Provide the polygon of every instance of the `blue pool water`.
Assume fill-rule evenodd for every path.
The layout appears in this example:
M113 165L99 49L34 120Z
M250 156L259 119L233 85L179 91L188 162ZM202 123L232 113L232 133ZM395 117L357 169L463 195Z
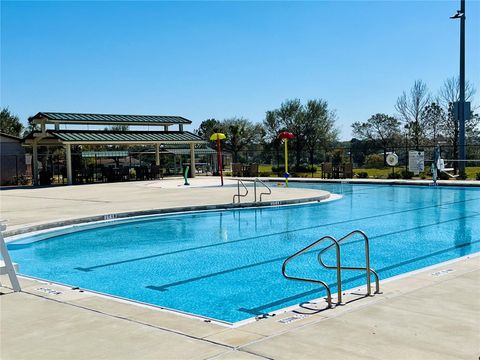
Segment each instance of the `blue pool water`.
M270 208L235 210L164 216L128 223L118 223L103 227L80 231L30 243L11 243L9 247L12 258L20 264L20 273L229 322L235 322L323 296L325 291L314 284L285 280L281 274L282 261L288 256L324 235L328 234L339 237L355 229L363 229L370 238L371 266L377 270L382 279L476 252L480 251L480 188L466 188L336 184L291 184L297 187L319 188L344 195L342 199L326 203ZM316 253L308 253L290 263L289 273L324 279L336 292L335 271L322 269L315 260ZM353 240L342 247L342 260L343 264L362 265L364 244ZM343 272L344 289L364 284L365 279L362 273ZM333 261L333 252L326 257Z

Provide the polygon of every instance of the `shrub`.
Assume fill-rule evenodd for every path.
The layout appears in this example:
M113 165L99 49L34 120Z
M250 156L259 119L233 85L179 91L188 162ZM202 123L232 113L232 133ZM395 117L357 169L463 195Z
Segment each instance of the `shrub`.
M438 179L443 180L449 180L450 177L448 176L449 175L443 172L439 172L438 175Z
M360 172L357 174L358 178L368 178L368 173L366 172Z
M317 171L317 167L314 165L301 165L299 166L293 166L292 169L293 170L296 172L300 172L307 173L315 172Z
M376 154L370 154L365 157L365 167L370 168L375 168L380 169L384 167L384 159L382 155Z
M389 173L388 175L388 179L399 179L401 178L401 174L396 172L392 173Z
M476 174L476 180L480 180L480 172L479 172L477 173Z
M129 171L129 175L131 179L132 179L136 178L137 172L136 174L136 169L134 168L130 168Z
M412 179L414 174L413 173L409 171L403 170L401 173L401 177L404 179Z

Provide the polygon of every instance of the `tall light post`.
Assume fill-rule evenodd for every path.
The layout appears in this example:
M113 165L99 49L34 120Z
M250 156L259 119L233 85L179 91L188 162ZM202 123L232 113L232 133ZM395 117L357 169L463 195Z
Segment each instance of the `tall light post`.
M465 0L460 0L460 8L454 16L450 17L452 19L460 19L460 57L459 96L459 100L457 108L457 117L459 129L459 135L458 142L459 150L458 148L459 172L461 177L465 176L466 145L465 142L465 18L466 20L465 11Z

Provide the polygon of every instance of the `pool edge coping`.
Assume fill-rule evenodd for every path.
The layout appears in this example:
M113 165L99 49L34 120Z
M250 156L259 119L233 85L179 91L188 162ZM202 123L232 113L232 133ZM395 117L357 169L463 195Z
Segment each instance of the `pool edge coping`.
M37 281L40 284L52 284L71 291L80 291L109 300L144 308L153 311L164 312L191 319L195 321L206 322L225 327L225 329L238 329L253 323L263 320L270 319L278 315L287 313L300 308L301 303L295 304L266 313L262 316L256 316L235 322L230 322L197 314L191 313L176 309L157 305L143 302L92 290L81 288L74 289L72 286L67 284L39 278L27 275L17 275L21 278ZM447 265L456 263L466 259L480 257L480 251L456 258L448 260L387 278L380 281L380 285L415 276L415 275ZM342 292L350 292L354 290L363 289L367 284L342 290ZM325 301L325 297L320 297L309 300L309 302L316 302ZM317 315L321 316L322 311L334 310L336 306L307 316L308 317ZM73 305L69 300L54 300L66 304ZM86 306L85 309L96 311L95 309ZM365 298L375 297L375 293L370 296L366 295ZM337 296L339 293L332 293L332 298ZM363 306L369 306L373 303L368 303ZM104 313L109 316L115 316L112 314ZM358 308L358 306L354 306L351 310ZM324 319L329 319L333 317L324 317ZM36 295L30 293L25 291L26 294ZM380 287L380 295L383 294ZM177 331L177 329L170 329Z
M300 205L312 203L326 202L336 200L338 195L322 190L325 194L317 196L293 199L256 202L214 204L206 205L197 205L168 208L162 208L143 210L136 210L123 212L103 214L57 221L31 225L14 225L19 227L12 230L8 230L3 232L6 242L10 242L9 238L20 235L24 235L45 230L50 230L67 226L86 224L96 222L121 219L125 219L130 217L147 216L193 212L219 210L226 210L252 208L265 208L289 205Z

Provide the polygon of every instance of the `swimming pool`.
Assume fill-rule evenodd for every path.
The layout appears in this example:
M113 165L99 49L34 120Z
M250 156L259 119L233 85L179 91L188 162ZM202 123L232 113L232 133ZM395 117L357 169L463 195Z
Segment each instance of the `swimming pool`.
M291 183L291 186L322 189L343 195L342 199L330 202L291 206L176 214L145 218L130 222L119 221L103 226L51 237L40 241L34 235L8 245L13 260L18 263L22 274L108 294L232 323L320 297L326 294L318 285L286 280L281 274L281 266L285 258L324 235L339 237L355 229L363 229L370 238L371 265L382 279L480 251L480 188L333 184L307 184ZM335 271L321 269L316 260L316 251L293 260L289 267L289 273L323 279L336 291ZM353 241L342 246L342 263L354 265L363 265L363 243ZM343 272L343 289L365 284L363 273Z

